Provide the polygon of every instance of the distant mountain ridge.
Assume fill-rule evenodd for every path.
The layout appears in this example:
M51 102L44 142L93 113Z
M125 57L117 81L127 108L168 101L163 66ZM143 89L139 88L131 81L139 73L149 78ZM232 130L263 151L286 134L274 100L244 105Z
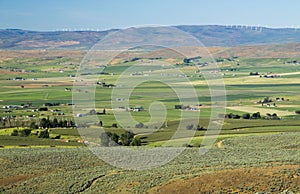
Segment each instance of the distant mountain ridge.
M226 47L252 45L271 44L296 43L300 41L300 29L284 28L251 27L239 26L204 25L203 25L182 25L174 27L189 33L197 38L206 46L219 46ZM117 30L97 31L52 31L46 32L15 29L5 29L0 31L0 49L7 50L38 49L89 49L106 35Z

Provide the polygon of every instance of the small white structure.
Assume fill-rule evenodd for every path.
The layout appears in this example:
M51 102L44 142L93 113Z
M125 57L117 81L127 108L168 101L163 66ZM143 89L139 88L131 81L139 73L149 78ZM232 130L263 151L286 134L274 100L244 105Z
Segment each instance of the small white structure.
M82 117L86 116L86 114L80 113L79 113L75 116L78 117Z

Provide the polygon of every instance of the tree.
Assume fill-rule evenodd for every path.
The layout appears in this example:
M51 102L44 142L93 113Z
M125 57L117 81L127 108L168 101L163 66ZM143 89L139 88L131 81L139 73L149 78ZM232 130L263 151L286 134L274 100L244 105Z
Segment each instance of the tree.
M40 122L40 127L45 128L50 128L51 126L50 120L45 118L42 118Z
M100 135L101 143L102 146L115 146L119 145L128 146L140 146L141 144L141 140L138 138L134 138L134 136L135 134L130 131L126 131L125 133L121 134L121 136L117 135L116 133L106 132L105 132Z
M141 146L141 140L138 138L133 138L131 142L130 141L130 146Z
M265 97L262 102L263 103L268 103L273 101L269 98L271 97Z
M240 116L237 114L235 114L235 116L234 114L232 118L235 119L240 119Z
M68 122L69 121L65 120L64 119L62 127L68 127Z
M273 113L272 115L272 119L277 120L279 120L280 119L276 113Z
M183 107L183 105L175 105L174 108L177 109L182 109Z
M232 113L230 113L224 116L227 118L232 119L234 114Z
M16 130L13 130L13 133L12 131L11 136L18 136L18 130L14 129Z
M58 127L62 127L64 123L63 124L63 120L60 120L58 124Z
M42 111L48 111L48 108L46 107L41 107L37 110Z
M131 142L134 137L134 135L131 131L127 131L123 134L122 134L120 139L121 141L121 145L125 146L129 146Z
M206 130L202 125L201 127L198 123L196 130L197 130L201 131Z
M29 128L32 129L37 129L38 127L34 121L33 120L30 124Z
M49 131L47 129L45 130L40 131L38 138L49 138Z
M101 121L100 120L98 124L101 128L103 126L103 122Z
M29 136L31 134L31 130L29 129L23 129L20 134L20 136L25 137Z
M121 137L118 137L120 136L115 133L113 133L111 137L111 140L115 142L117 145L119 141L119 139Z
M244 114L242 116L243 119L250 119L251 117L252 116L248 113Z
M54 118L52 122L52 127L55 127L53 128L58 127L59 123L58 124L58 119L56 118Z
M97 113L95 109L91 109L93 110L90 110L89 114L92 115L96 115Z
M251 118L254 119L260 119L261 118L260 113L261 112L255 112L257 113L253 113Z

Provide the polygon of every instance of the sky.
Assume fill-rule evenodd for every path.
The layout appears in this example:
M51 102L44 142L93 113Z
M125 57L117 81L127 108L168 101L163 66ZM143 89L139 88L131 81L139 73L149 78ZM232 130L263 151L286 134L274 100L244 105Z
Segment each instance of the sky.
M16 29L37 30L42 31L65 30L101 30L132 27L132 26L163 25L206 25L210 24L227 25L251 25L271 27L293 27L300 28L300 0L0 0L0 29L12 28Z

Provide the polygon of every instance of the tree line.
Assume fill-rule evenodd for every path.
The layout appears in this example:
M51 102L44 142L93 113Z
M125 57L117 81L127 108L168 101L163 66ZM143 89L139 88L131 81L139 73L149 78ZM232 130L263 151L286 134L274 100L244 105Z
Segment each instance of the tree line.
M278 120L280 119L277 115L276 113L271 114L269 113L266 114L266 116L261 116L260 112L255 112L257 113L249 114L251 113L246 113L242 115L230 113L225 115L225 118L232 119L260 119Z
M126 132L122 134L119 136L118 134L110 132L105 132L100 135L101 145L106 147L111 146L121 146L119 145L126 146L141 146L141 141L139 138L135 137L135 135L134 133L130 131L126 131Z

